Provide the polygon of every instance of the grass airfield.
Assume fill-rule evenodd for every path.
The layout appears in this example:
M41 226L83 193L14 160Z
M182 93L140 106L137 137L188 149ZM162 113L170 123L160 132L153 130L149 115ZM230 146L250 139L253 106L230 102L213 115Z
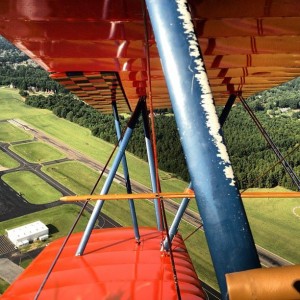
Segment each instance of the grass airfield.
M256 243L270 251L294 263L300 263L300 255L298 250L300 246L300 208L298 213L299 199L244 199L244 203ZM93 159L105 163L112 150L113 146L91 135L90 131L66 120L58 118L49 111L26 106L16 90L0 88L0 103L1 107L0 120L4 120L16 118L22 119L36 128L43 131ZM43 166L42 171L68 187L76 193L86 193L90 191L97 175L95 171L74 162L65 162L52 165ZM212 286L217 287L210 257L203 232L199 231L186 241L189 250L200 278ZM58 211L51 209L40 212L38 218L43 219L46 213L45 220L46 224L52 224L59 231L54 233L53 238L66 235L66 230L59 225L66 215L75 216L76 210L71 204L58 207ZM128 153L127 158L130 170L135 170L130 173L131 178L149 187L150 185L147 163ZM117 206L115 201L104 205L103 211L124 226L130 225L130 221L128 205L125 201L120 201ZM139 216L139 225L144 226L155 226L153 209L151 204L147 202L137 201L136 209ZM168 173L160 172L163 191L182 191L187 187L187 183L173 178ZM0 222L0 234L6 228L11 228L35 220L38 215L31 214L21 218ZM29 160L43 162L43 158L37 157L38 151L29 151L27 145L24 152L24 158ZM195 228L183 221L180 230L184 238L188 236ZM7 157L0 152L0 166L13 169L16 165L6 163ZM9 132L10 137L6 142L12 141L20 132L15 133ZM122 187L114 184L112 192L122 192ZM54 195L47 200L49 202L57 200L58 195ZM1 125L6 123L0 123L0 139L7 135L1 131ZM77 230L82 230L87 219L83 219L83 225ZM195 200L193 199L190 207L195 208ZM169 224L173 215L168 214ZM44 153L42 157L47 157L47 148ZM29 200L38 204L40 200ZM30 179L34 186L36 179ZM70 228L66 221L64 228ZM21 138L28 141L29 136ZM35 199L41 199L39 195Z

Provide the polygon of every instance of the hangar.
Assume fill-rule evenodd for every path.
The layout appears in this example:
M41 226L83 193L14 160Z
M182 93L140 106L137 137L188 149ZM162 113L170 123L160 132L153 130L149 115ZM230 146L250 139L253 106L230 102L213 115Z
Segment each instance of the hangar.
M32 223L28 224L15 228L7 230L6 229L7 235L7 236L12 243L17 247L23 246L29 244L29 242L36 241L37 239L42 240L46 240L49 236L49 230L47 226L43 223L41 221L37 221Z

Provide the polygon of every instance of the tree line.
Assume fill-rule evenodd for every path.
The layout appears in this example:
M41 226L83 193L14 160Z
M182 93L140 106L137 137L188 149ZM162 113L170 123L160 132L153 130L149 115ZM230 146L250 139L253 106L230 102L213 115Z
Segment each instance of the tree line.
M26 104L43 109L50 109L56 115L90 129L93 135L112 143L116 143L116 137L113 116L102 114L65 91L60 85L50 79L45 71L31 63L27 63L28 58L22 54L4 39L0 36L0 48L4 54L0 56L3 62L0 66L0 85L12 85L20 89L20 94L26 98ZM292 182L279 163L270 169L276 163L277 159L241 105L237 104L232 109L223 129L223 133L238 183L240 188L257 187L273 187L279 185L294 189ZM300 85L300 77L283 85L263 92L248 99L248 102L271 137L284 156L291 151L293 152L287 159L299 177L300 173L300 150L292 151L300 141L300 99L299 95ZM189 178L183 153L179 139L174 116L165 110L159 110L159 114L155 115L155 125L159 167L187 181ZM146 160L147 156L143 136L143 123L138 122L132 138L128 146L128 151ZM28 94L36 90L53 91L52 95L45 96ZM120 120L123 128L125 128L127 120L121 116ZM219 114L222 108L217 108Z
M237 104L232 110L224 126L224 136L233 166L240 188L257 187L274 187L279 185L294 189L293 183L280 164L269 170L278 160L250 118L241 105ZM63 95L55 94L47 97L43 96L28 96L25 103L34 107L50 109L58 116L90 129L93 135L112 143L116 143L116 136L113 117L109 115L104 115L82 102L77 100L70 94ZM155 126L159 167L163 170L172 173L176 176L188 181L189 179L184 157L179 139L174 116L161 114L155 116ZM283 117L272 118L263 112L256 112L260 121L284 156L294 148L300 140L300 133L299 120ZM143 123L138 122L131 141L128 146L128 151L146 160L146 152L143 134ZM288 157L288 161L298 175L300 172L300 151L298 150ZM124 129L127 120L121 116L121 123Z

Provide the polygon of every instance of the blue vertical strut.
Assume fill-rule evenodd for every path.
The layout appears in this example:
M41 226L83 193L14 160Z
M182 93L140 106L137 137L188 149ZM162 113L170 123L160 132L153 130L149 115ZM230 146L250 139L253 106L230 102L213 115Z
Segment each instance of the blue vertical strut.
M190 201L190 198L186 198L188 197L184 198L183 199L180 205L172 223L170 227L169 232L170 241L172 242L172 241L178 230L180 222L187 208ZM163 245L164 250L168 251L170 247L168 240L168 238L165 238ZM188 189L192 189L192 184L190 183L188 187Z
M150 130L148 120L148 113L146 103L145 104L142 111L143 124L144 130L145 142L146 146L148 163L149 167L150 175L152 190L154 193L158 192L157 179L155 168L154 158L152 145L150 137ZM157 228L160 232L163 228L161 209L160 204L158 199L154 199L155 212L156 216Z
M137 218L135 208L134 201L131 199L129 199L129 203L132 221L133 223L134 232L136 241L138 242L140 241L140 237ZM112 106L115 124L115 126L117 137L120 143L122 136L120 122L118 112L116 101L112 101ZM131 194L132 192L131 184L128 169L127 162L125 152L122 158L122 159L122 161L123 171L126 185L126 189L128 194Z
M184 198L181 203L176 214L173 222L169 230L170 241L172 242L173 239L178 230L179 225L182 218L187 208L190 201L190 198ZM220 117L219 118L220 127L222 128L227 118L236 98L236 95L230 95L230 96L224 108ZM163 243L163 247L165 250L169 250L169 248L168 239L166 238ZM188 189L192 189L192 184L190 183L188 187Z
M225 276L228 273L260 267L259 261L252 235L238 189L234 180L232 169L220 130L220 126L213 102L212 96L205 69L186 0L146 0L147 5L167 84L190 176L192 185L195 192L197 205L202 217L207 240L223 299L226 299L227 290Z

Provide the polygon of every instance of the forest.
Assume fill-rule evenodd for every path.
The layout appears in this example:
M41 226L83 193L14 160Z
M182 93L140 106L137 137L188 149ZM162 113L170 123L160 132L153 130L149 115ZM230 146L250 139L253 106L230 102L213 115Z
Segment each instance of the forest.
M20 90L20 94L26 98L25 103L35 107L52 110L55 115L90 129L93 135L112 143L116 142L113 116L100 113L76 98L50 79L45 71L23 58L20 63L16 57L19 53L13 46L11 51L4 39L0 37L0 45L2 62L0 66L0 85L12 85ZM286 174L282 166L241 104L237 103L232 109L223 129L223 133L238 183L241 189L253 187L274 187L278 185L296 190L288 174ZM246 100L278 148L299 177L300 173L300 153L299 149L300 137L300 77L295 80L253 96ZM185 166L185 161L179 140L174 116L170 113L164 113L162 109L155 116L155 126L159 164L161 169L171 173L175 176L188 181L188 173ZM144 143L142 123L139 123L127 150L146 160L146 151ZM37 95L36 91L51 91L53 94ZM127 119L121 116L122 125L125 129ZM222 109L218 106L217 111L221 113Z

